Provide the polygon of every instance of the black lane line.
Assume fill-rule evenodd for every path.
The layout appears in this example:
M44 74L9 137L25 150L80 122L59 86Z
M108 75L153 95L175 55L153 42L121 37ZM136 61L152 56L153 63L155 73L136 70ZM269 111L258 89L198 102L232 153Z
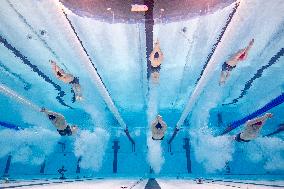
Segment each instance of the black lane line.
M0 61L0 67L2 68L11 75L18 79L20 81L24 84L24 88L25 90L29 90L31 87L31 83L28 82L24 79L18 74L13 72Z
M161 189L160 185L158 183L154 178L150 178L147 183L145 187L145 189Z
M86 49L83 44L83 43L79 37L78 33L76 32L75 28L72 23L70 19L69 20L68 16L62 8L62 11L71 28L76 36L76 37L80 44L83 49L83 50L86 54L93 67L96 71L96 72L100 79L103 84L104 88L106 89L109 94L110 94L107 88L106 87L105 83L103 82L102 78L99 73L95 65L89 55Z
M245 96L255 80L261 77L263 72L278 61L279 58L284 55L284 48L282 48L269 60L268 64L267 64L263 66L259 69L257 71L252 78L248 81L246 83L244 87L241 91L242 91L240 95L236 98L232 100L232 102L224 104L221 105L229 105L237 103L239 100Z
M214 53L219 43L220 43L223 36L234 15L236 12L239 5L239 3L235 3L235 5L231 13L230 13L228 18L227 19L225 26L223 27L221 32L218 38L217 39L216 43L214 44L211 51L207 57L207 59L200 74L200 75L195 84L199 83L198 82L201 78L204 72L204 71L206 68Z
M253 185L264 186L279 187L284 187L284 185L280 185L268 184L255 183L247 182L235 181L219 180L223 182L234 183L249 184Z
M33 72L37 73L40 77L42 77L45 81L49 83L59 92L57 97L56 98L59 103L64 106L69 108L73 109L72 107L66 104L62 98L64 95L65 97L65 92L62 90L60 86L55 83L46 75L40 70L39 69L36 65L34 65L18 50L14 47L4 38L0 35L0 42L8 49L13 52L14 55L22 60L22 62L31 68Z
M150 55L153 50L153 33L154 21L153 16L154 0L144 0L144 5L147 5L148 7L148 11L145 12L145 23L146 41L146 49L147 67L147 79L149 80L151 73L151 62L149 59Z
M215 181L219 182L217 181L222 182L232 183L243 184L248 184L260 186L264 186L275 187L284 188L284 185L280 185L268 184L254 183L246 182L236 181L224 180L220 180L206 179L207 180L212 180L212 182L217 182Z
M48 49L48 50L56 59L60 61L60 59L58 55L56 53L48 44L37 32L28 22L26 18L19 12L9 0L7 0L7 1L9 5L18 16L23 23L38 37L43 44L46 49ZM65 68L66 70L67 68L67 66L63 63L61 61L61 63Z

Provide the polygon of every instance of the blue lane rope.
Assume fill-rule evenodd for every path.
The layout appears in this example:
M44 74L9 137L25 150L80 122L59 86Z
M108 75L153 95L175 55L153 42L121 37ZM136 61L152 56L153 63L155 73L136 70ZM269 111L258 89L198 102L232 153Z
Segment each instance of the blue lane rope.
M0 121L0 126L11 129L19 131L20 130L22 130L22 128L13 124Z
M243 124L247 122L246 121L250 120L260 115L276 106L277 106L283 103L284 101L284 93L282 93L282 94L272 100L261 108L245 117L239 120L233 122L223 131L221 135L223 135L233 130Z

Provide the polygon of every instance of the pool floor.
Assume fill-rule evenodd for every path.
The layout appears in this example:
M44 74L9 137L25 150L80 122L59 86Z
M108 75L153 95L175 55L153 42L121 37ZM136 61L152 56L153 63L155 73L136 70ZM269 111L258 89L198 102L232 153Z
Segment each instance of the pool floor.
M64 188L73 189L81 188L88 189L102 189L142 189L177 189L175 188L184 189L221 189L230 188L253 189L276 188L284 188L284 181L263 181L241 180L222 180L204 179L202 184L197 184L195 180L191 179L166 179L160 178L156 179L152 178L142 178L140 179L74 179L58 180L54 179L38 180L34 180L10 181L10 183L1 183L0 186L1 189L10 188L41 188L60 189Z

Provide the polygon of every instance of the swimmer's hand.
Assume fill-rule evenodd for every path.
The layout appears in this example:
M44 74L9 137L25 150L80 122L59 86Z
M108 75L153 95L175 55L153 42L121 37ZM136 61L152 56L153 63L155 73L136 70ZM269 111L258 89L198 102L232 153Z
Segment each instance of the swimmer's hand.
M76 95L75 97L76 101L81 101L85 99L80 95Z

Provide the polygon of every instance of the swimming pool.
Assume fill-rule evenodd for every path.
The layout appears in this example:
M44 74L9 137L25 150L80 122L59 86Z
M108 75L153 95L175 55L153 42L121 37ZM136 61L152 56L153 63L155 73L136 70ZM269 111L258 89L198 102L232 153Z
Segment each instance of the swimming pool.
M44 185L64 184L80 182L93 184L98 187L114 188L115 184L107 185L114 182L118 187L141 188L156 182L163 188L171 188L175 185L182 187L195 187L195 178L203 178L204 187L283 187L284 163L283 121L284 83L283 66L284 42L284 5L281 0L213 1L135 1L105 1L27 0L22 2L14 0L1 0L0 5L0 169L2 178L11 180L0 187L38 187ZM52 119L40 110L43 107L63 115L70 128L74 123L80 130L72 136L60 136L55 127ZM253 127L264 126L249 142L245 142L249 137L240 142L235 141L235 135L246 132L248 121L265 115L272 112L273 117L250 124ZM152 128L151 124L159 113L167 127L162 140L153 140ZM73 76L72 81L65 82L52 67L49 60L55 61L57 66ZM149 58L157 47L157 39L159 43L161 64L155 68ZM250 49L246 51L247 59L235 61L231 60L240 49L245 49L254 38ZM147 12L130 12L132 4L148 5ZM77 89L74 83L80 84L83 100L78 99ZM230 74L224 83L219 84L221 74ZM48 183L32 185L32 183ZM231 65L238 63L236 67Z

